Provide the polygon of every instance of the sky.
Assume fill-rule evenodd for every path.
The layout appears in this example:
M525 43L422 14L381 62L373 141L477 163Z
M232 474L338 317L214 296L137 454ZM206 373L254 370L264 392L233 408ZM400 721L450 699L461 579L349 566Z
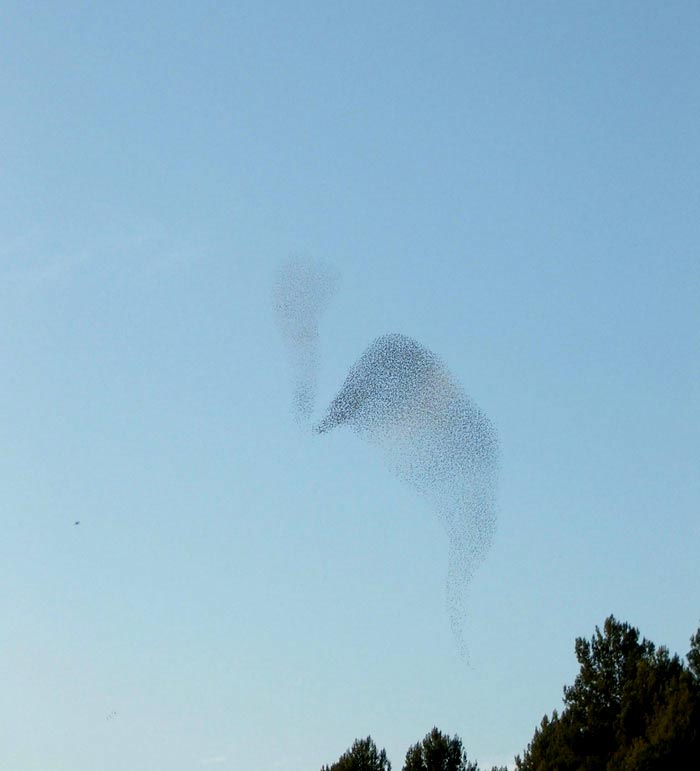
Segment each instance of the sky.
M0 766L17 771L308 771L335 760L356 738L371 734L400 770L406 750L434 726L460 735L471 759L510 765L578 672L573 645L612 614L683 655L700 621L700 474L700 135L700 6L693 2L212 3L4 3L0 16L0 431L2 436L0 574ZM292 384L273 314L272 287L278 266L295 254L326 261L339 272L338 290L320 326L319 416L362 351L376 336L399 331L434 351L499 431L501 458L497 536L468 591L468 666L457 653L444 606L448 540L435 514L388 470L380 454L347 429L320 437L301 431L292 414Z

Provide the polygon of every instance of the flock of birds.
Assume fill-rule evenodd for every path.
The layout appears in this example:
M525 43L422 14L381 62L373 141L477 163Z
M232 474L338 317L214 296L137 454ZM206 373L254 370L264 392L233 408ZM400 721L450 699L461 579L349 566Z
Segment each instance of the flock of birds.
M300 423L320 435L345 425L368 442L380 448L391 470L428 502L443 524L449 540L447 583L447 604L449 620L461 656L468 658L464 629L466 614L466 590L476 568L483 560L494 536L499 452L495 428L464 391L435 353L403 334L386 334L374 339L351 368L345 380L320 420L312 423L319 367L319 321L338 285L337 273L324 264L308 260L293 260L281 267L274 288L274 302L278 326L287 350L293 378L293 410Z

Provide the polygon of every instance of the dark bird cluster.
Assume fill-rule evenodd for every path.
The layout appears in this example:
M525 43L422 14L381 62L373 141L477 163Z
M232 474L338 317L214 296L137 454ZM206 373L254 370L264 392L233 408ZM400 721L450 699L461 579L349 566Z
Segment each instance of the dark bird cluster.
M449 537L449 560L447 584L447 600L450 623L462 655L466 657L464 630L466 590L476 568L482 561L494 535L499 454L496 431L487 417L480 411L433 352L403 334L387 334L376 339L351 368L341 388L331 402L326 414L313 428L316 434L324 434L340 426L348 426L369 442L380 447L391 469L435 509ZM330 295L328 278L333 272L317 265L290 263L279 274L275 292L278 315L285 339L296 347L299 366L295 403L307 415L312 410L318 354L310 355L311 346L317 352L318 318Z
M447 599L450 622L462 654L466 656L463 628L466 588L492 541L495 528L496 492L499 454L496 432L490 421L470 400L435 354L412 339L400 334L389 334L375 340L351 369L342 387L331 403L326 415L314 428L318 434L346 424L370 442L381 448L392 470L427 501L439 516L449 538L449 561L447 585Z

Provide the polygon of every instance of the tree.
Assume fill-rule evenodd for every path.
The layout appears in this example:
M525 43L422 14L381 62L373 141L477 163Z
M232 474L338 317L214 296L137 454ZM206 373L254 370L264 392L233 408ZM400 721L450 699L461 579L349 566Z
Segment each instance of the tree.
M425 737L422 742L411 746L407 752L403 771L478 771L477 764L468 761L466 753L463 749L461 739L456 734L453 738L443 733L435 727Z
M695 678L700 681L700 626L696 633L690 638L691 644L691 648L686 657L688 662L689 668Z
M349 749L331 766L324 765L320 771L391 771L391 764L388 760L384 748L380 752L370 735L365 739L357 739Z
M581 668L572 686L564 688L564 710L560 716L555 710L551 718L544 717L522 759L516 757L516 768L521 771L654 771L680 766L685 757L700 758L700 682L693 669L700 663L700 630L692 639L687 668L676 655L671 657L666 649L640 638L638 630L610 616L605 622L603 632L598 629L591 641L579 637L575 644L576 655Z

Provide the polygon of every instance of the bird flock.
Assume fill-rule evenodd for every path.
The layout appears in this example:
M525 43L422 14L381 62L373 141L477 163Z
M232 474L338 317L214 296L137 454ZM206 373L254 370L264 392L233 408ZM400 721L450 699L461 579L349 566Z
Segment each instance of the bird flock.
M435 353L404 334L388 334L375 338L356 361L322 418L311 426L317 436L346 425L366 441L379 448L392 472L424 499L441 520L449 540L446 599L449 621L461 657L469 658L465 632L467 587L491 544L494 536L499 458L497 433L491 421L480 411ZM274 294L277 319L292 367L294 386L293 408L298 419L309 420L313 414L319 365L318 322L337 286L337 274L322 263L297 260L286 263L278 272Z

